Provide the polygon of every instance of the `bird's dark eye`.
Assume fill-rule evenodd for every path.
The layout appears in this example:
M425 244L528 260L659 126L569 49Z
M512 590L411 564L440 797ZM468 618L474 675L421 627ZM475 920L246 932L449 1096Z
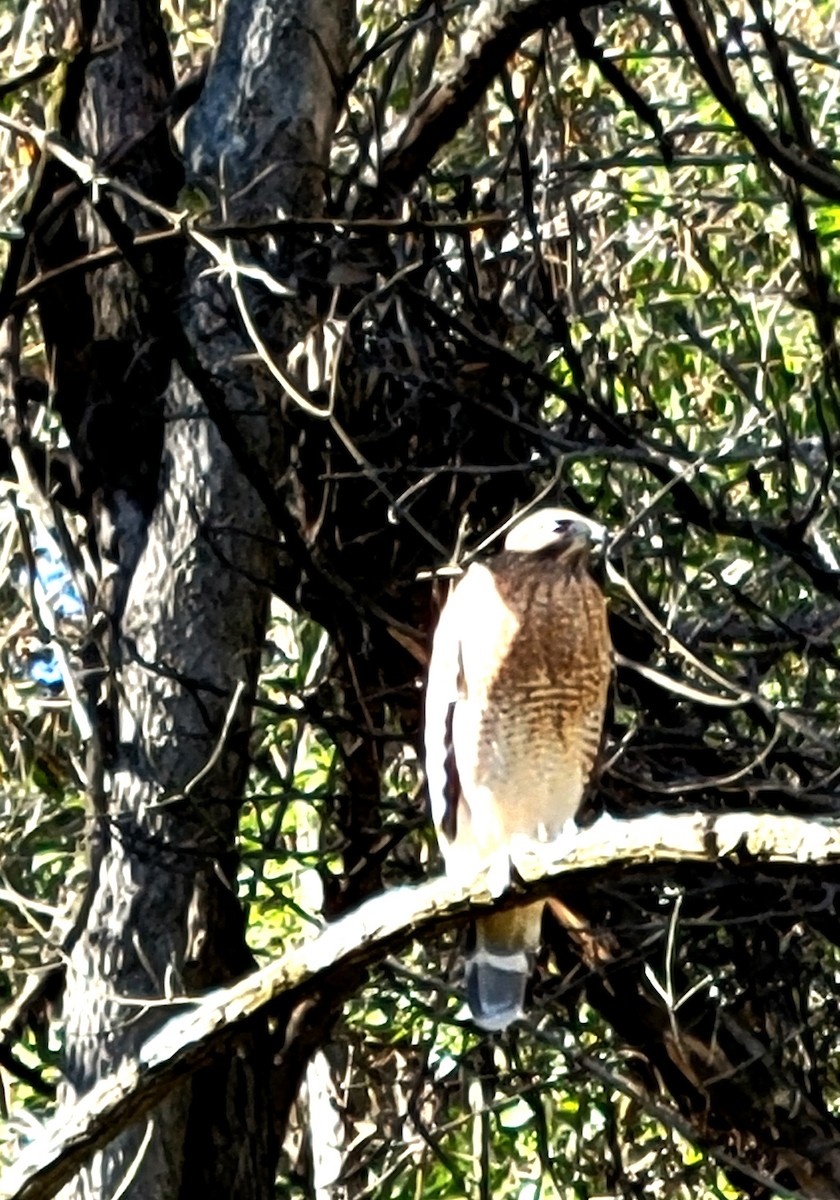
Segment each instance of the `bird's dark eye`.
M561 519L556 522L555 527L556 532L561 533L569 531L572 526L572 522L567 519Z

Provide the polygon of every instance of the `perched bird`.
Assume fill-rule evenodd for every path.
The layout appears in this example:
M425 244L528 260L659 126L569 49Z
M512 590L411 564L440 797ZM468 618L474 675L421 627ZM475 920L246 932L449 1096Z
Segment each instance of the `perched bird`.
M603 541L603 528L567 509L545 508L530 513L509 531L502 551L486 564L471 564L444 606L434 637L428 676L425 712L425 762L432 812L448 875L465 880L489 869L496 887L510 881L511 854L519 846L555 840L578 811L599 747L612 665L604 596L588 571L592 543ZM539 946L543 899L481 918L476 924L475 946L467 967L468 1002L475 1022L486 1030L501 1030L522 1014L525 992Z

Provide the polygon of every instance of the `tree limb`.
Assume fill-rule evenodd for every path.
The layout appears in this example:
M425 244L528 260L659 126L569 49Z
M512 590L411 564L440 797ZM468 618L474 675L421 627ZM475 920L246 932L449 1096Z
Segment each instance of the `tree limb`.
M557 21L561 11L553 0L520 0L507 9L496 0L486 0L478 8L471 22L471 30L476 31L473 48L419 98L408 118L395 147L385 155L380 172L380 188L385 191L405 192L426 168L436 153L465 124L473 107L510 57L529 35Z
M664 128L656 108L647 101L615 63L596 42L595 37L583 19L579 9L572 9L565 15L566 24L578 54L582 61L589 61L596 65L603 77L614 89L625 103L637 116L640 122L648 125L656 138L664 163L671 166L673 160L673 147L671 138Z
M670 6L681 28L687 44L697 66L714 96L729 114L740 132L753 146L758 153L773 163L788 176L828 199L840 200L840 174L826 162L818 161L816 154L808 158L801 148L786 145L751 114L733 87L717 50L710 44L707 32L691 0L670 0Z
M249 1020L281 1003L288 1034L314 997L327 993L350 995L360 973L405 942L409 935L428 936L460 921L471 908L498 903L483 878L472 884L437 877L418 886L399 888L371 898L313 939L229 987L215 990L191 1002L188 1011L176 1015L142 1045L139 1055L102 1081L72 1110L47 1123L42 1134L0 1180L0 1200L42 1200L65 1184L93 1150L109 1142L121 1128L143 1116L194 1069L228 1049ZM552 846L530 846L515 855L515 868L522 881L505 893L502 904L549 892L556 877L622 863L736 860L821 865L840 861L840 824L784 815L748 812L694 813L672 815L656 814L624 822L608 816Z

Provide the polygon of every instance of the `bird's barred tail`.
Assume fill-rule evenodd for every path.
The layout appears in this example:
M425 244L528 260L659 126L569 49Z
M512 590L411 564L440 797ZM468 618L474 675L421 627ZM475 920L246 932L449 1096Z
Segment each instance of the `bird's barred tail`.
M467 965L466 981L468 1002L473 1019L478 1026L489 1031L501 1031L523 1014L525 994L540 943L541 920L545 901L540 901L480 918L476 923L476 943Z

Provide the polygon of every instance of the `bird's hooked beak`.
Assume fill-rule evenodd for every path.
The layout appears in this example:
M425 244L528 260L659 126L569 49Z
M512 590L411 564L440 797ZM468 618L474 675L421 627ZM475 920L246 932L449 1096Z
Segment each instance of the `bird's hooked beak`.
M594 548L600 550L606 543L606 530L604 526L593 520L576 513L573 517L558 517L555 527L557 534L561 536L566 536L570 535L576 539L584 539Z

